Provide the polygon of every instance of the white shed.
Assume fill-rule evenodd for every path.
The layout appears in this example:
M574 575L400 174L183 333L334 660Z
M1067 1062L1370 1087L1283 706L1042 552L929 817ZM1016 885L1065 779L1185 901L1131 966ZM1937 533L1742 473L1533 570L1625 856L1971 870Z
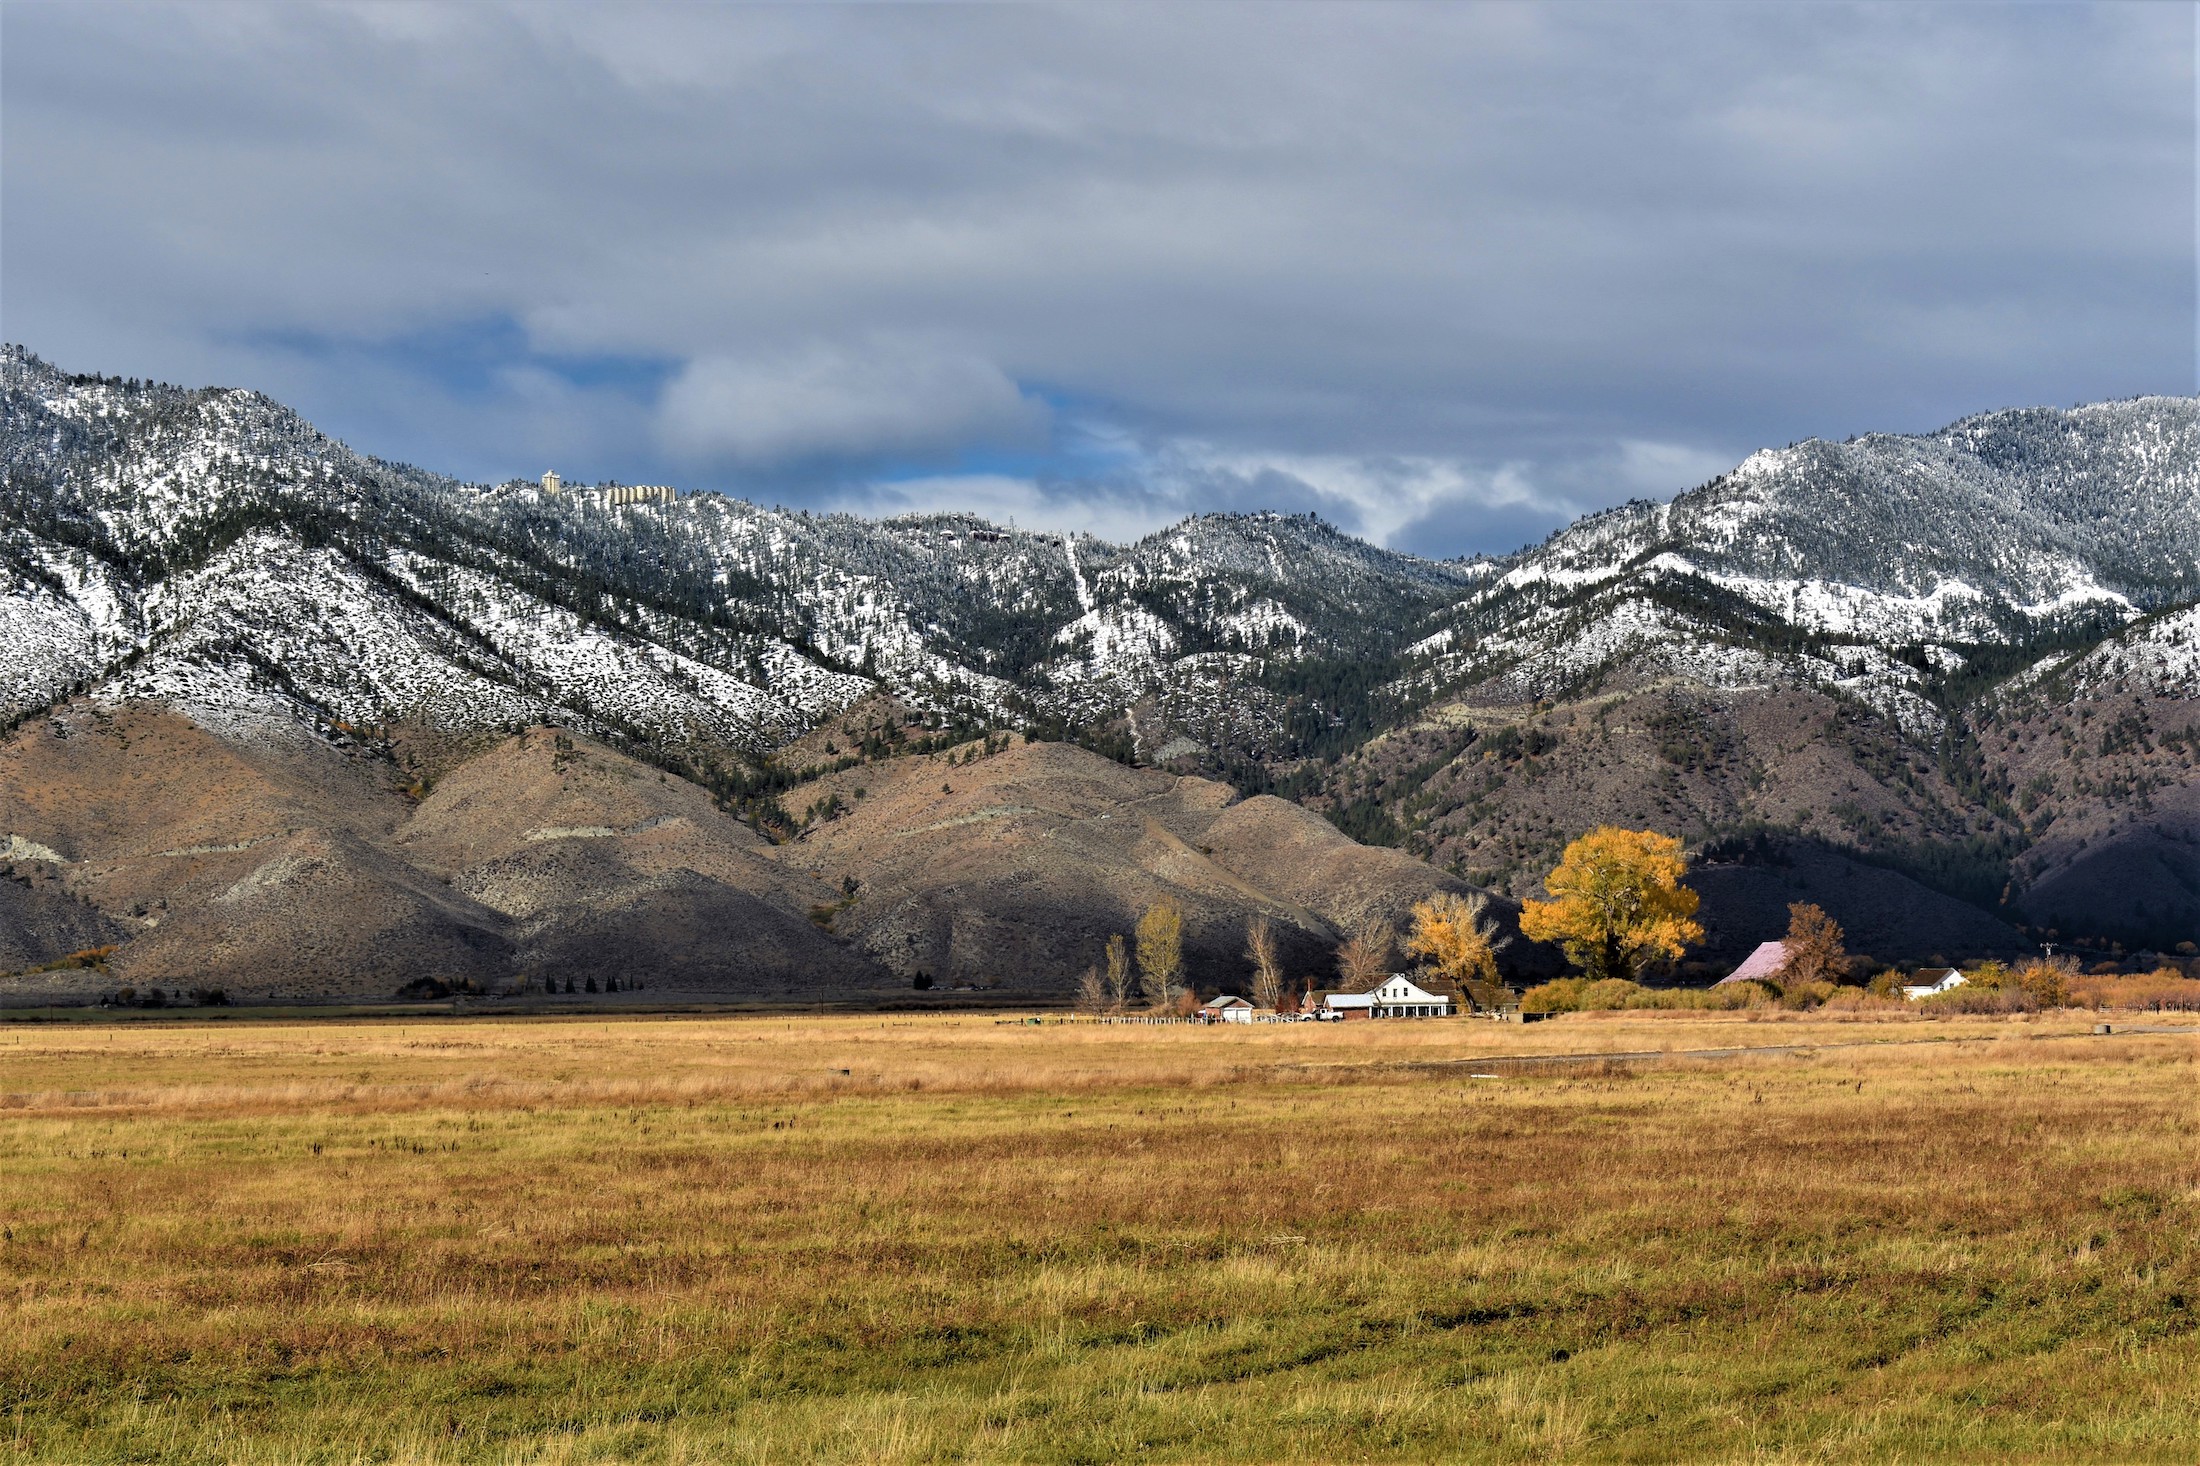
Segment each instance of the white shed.
M1251 1023L1256 1009L1252 1003L1240 997L1225 994L1220 995L1203 1005L1200 1011L1202 1017L1209 1022Z

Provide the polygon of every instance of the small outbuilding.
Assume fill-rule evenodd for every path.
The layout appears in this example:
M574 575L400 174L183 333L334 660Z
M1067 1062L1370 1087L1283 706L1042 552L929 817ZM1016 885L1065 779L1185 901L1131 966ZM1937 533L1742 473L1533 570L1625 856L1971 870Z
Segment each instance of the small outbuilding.
M1240 997L1223 994L1202 1005L1198 1013L1204 1021L1212 1022L1251 1023L1257 1010L1251 1002Z
M1914 974L1912 982L1901 987L1904 998L1913 1001L1943 993L1965 984L1966 979L1960 971L1950 968L1922 970Z
M1750 981L1773 982L1786 963L1788 955L1785 940L1761 942L1738 967L1721 979L1713 986L1722 986Z

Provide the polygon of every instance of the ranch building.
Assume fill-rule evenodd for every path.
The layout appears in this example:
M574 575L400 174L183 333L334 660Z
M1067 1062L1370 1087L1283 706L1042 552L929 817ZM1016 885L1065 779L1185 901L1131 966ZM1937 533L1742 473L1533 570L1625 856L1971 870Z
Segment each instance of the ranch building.
M1377 1018L1425 1018L1450 1016L1453 1001L1447 996L1429 993L1401 976L1391 976L1371 992L1359 994L1328 994L1323 1001L1329 1013L1344 1019Z

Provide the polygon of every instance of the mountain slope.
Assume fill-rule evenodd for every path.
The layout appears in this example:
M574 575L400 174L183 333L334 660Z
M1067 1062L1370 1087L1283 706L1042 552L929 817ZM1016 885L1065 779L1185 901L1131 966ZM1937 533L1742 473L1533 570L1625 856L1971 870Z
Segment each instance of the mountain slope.
M896 970L1011 987L1062 987L1070 975L1100 960L1108 934L1130 932L1146 908L1167 899L1185 913L1185 944L1195 977L1209 988L1240 988L1247 980L1246 923L1258 915L1274 923L1293 979L1332 982L1332 952L1341 935L1371 918L1402 924L1414 902L1442 890L1470 894L1475 888L1401 852L1360 846L1305 809L1270 797L1242 798L1226 784L1123 767L1072 746L1002 740L842 770L803 785L799 796L821 817L781 854L845 885L849 898L833 926ZM1550 953L1515 943L1503 963L1515 975L1556 974Z
M2200 722L2191 602L2200 591L2200 402L2151 398L2071 410L1992 413L1919 438L1881 436L1767 452L1669 505L1636 504L1591 517L1508 560L1433 621L1406 676L1408 717L1292 787L1360 834L1397 840L1468 877L1528 895L1565 840L1596 821L1656 826L1710 849L1755 830L1866 858L2042 932L2162 947L2200 936L2193 769L2184 755ZM2109 738L2098 725L2145 729Z
M894 754L797 784L789 796L826 809L796 837L774 845L722 810L707 791L581 736L543 727L442 754L432 788L409 771L403 742L337 748L308 735L210 729L159 703L84 698L54 711L0 745L0 817L9 825L0 912L35 912L37 929L10 939L15 976L0 976L0 1002L86 999L128 987L292 1000L385 999L423 979L497 994L640 980L657 997L870 1003L909 993L914 977L1058 1002L1152 902L1169 899L1186 911L1190 976L1207 989L1244 984L1246 924L1262 915L1277 923L1296 980L1326 982L1340 931L1371 915L1396 920L1422 895L1473 888L1400 852L1360 847L1302 808L1205 781L1128 768L1072 745L994 740L927 754ZM1550 953L1516 943L1506 965L1522 977L1555 972ZM102 965L24 971L93 946L115 948Z
M1017 531L950 514L876 522L771 509L710 493L628 505L594 488L468 484L358 455L260 395L73 377L11 347L0 355L0 721L36 720L75 692L110 710L134 699L174 710L234 746L396 751L401 785L418 784L523 728L552 724L697 783L776 839L833 764L936 752L988 729L1012 728L1301 802L1360 840L1400 847L1453 874L1529 896L1565 841L1598 820L1668 828L1704 852L1808 849L1899 874L2010 922L2135 944L2189 939L2200 913L2190 752L2200 706L2191 617L2200 592L2200 401L2170 398L1989 413L1932 433L1770 449L1667 505L1633 504L1588 518L1501 562L1435 563L1372 548L1306 516L1200 516L1128 546ZM669 889L684 877L617 842L565 855L511 849L512 882L578 890L604 868ZM98 926L22 886L16 900L60 941ZM514 953L552 938L500 911Z

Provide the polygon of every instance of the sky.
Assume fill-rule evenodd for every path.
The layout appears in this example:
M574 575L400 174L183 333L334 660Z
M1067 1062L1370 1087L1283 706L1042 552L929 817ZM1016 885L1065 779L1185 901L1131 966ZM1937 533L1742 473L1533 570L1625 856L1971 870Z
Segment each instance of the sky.
M136 4L10 0L0 8L0 330L65 369L264 390L361 450L485 482L541 474L714 489L768 502L875 513L946 509L1126 540L1198 511L1309 510L1375 542L1434 556L1513 550L1592 508L1692 488L1761 447L1875 431L1926 431L1982 409L2196 390L2195 9L2190 5L964 5Z

